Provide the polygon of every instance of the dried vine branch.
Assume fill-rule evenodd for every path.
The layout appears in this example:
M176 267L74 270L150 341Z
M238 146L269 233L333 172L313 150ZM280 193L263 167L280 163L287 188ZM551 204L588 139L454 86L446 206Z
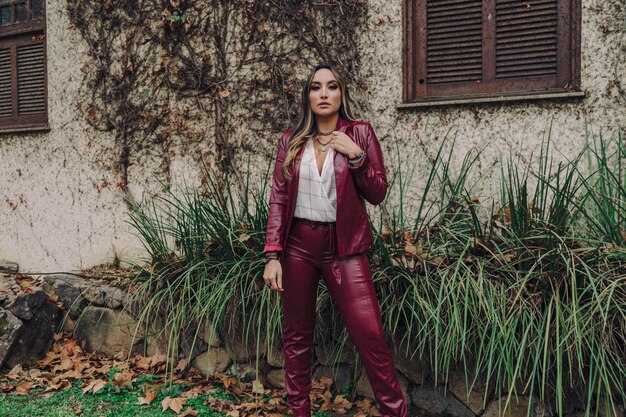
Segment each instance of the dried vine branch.
M329 0L325 1L273 0L140 0L128 2L124 0L67 0L70 19L89 47L90 60L83 69L86 89L91 94L82 98L88 122L97 130L113 132L119 152L116 165L123 190L127 187L129 166L138 162L141 153L162 158L162 168L168 182L170 162L178 144L207 164L220 166L225 173L233 173L242 181L237 157L240 152L258 152L259 143L275 142L276 134L292 123L296 115L301 83L313 64L327 60L340 67L351 85L357 88L363 85L359 72L359 55L355 40L368 10L366 0ZM243 126L250 134L237 140L235 132ZM207 143L216 145L205 150L200 146Z

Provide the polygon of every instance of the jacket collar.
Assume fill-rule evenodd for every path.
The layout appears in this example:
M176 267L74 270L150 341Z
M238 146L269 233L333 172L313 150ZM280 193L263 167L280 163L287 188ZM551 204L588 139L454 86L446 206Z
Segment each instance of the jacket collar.
M347 128L351 125L351 123L345 120L340 117L338 121L338 131L345 133Z

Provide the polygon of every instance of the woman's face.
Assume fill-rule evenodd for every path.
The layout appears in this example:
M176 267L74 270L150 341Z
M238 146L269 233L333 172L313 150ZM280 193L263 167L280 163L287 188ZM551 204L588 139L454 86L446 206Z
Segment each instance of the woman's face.
M309 99L309 104L314 114L318 116L331 116L338 112L341 105L341 93L339 84L333 74L329 69L323 68L316 71L310 84Z

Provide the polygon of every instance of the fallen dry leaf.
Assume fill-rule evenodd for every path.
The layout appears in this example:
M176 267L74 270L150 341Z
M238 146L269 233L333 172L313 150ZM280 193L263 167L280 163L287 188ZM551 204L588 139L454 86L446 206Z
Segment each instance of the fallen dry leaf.
M83 389L83 394L84 394L91 390L94 394L101 390L104 386L105 385L105 381L98 379L92 381L84 388Z
M68 357L68 358L62 360L60 364L53 367L52 372L65 371L69 370L74 368L74 360Z
M166 363L167 358L166 355L162 354L157 354L150 357L150 367L155 367Z
M70 370L60 375L59 376L60 379L64 380L72 378L73 379L77 379L77 380L82 378L82 374L79 372L74 370Z
M197 416L198 412L192 409L188 409L183 413L178 416L179 417L196 416Z
M127 371L123 371L125 372L120 372L115 374L114 380L112 381L112 385L117 386L121 388L127 386L131 386L132 384L132 373L131 373Z
M147 405L151 403L156 397L157 396L159 391L158 388L153 391L150 390L147 385L143 385L143 390L145 397L139 397L138 400L138 404L143 405Z
M133 358L133 359L135 366L140 369L146 370L150 368L151 366L151 358L138 355Z
M53 395L55 393L52 391L58 391L64 384L60 382L58 383L52 383L48 385L44 391L44 393L52 392Z
M18 379L22 377L23 370L21 364L18 364L12 368L10 372L6 375L10 380L14 380Z
M22 381L15 387L14 394L17 395L22 395L27 396L34 383L30 381Z
M351 407L352 409L353 404L349 401L342 395L337 395L334 400L332 405L332 409L336 412L340 414L345 414Z
M50 363L59 358L59 354L53 351L49 351L51 352L47 352L46 356L41 360L38 363L40 367L45 367L49 365Z
M252 392L256 394L264 394L265 392L264 386L263 385L259 379L255 379L252 383Z
M221 375L221 380L225 388L228 388L234 385L238 384L238 382L237 378L233 376Z
M185 358L186 359L181 359L178 363L174 371L183 371L187 368L189 364L189 360Z
M167 411L165 410L170 409L173 411L177 414L181 411L183 407L187 400L188 399L180 397L174 398L172 398L168 396L163 400L161 404L162 406L162 411Z

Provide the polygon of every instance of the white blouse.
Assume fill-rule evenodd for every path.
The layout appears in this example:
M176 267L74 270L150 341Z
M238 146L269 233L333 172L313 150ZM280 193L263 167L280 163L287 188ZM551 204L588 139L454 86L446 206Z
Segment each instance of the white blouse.
M333 161L334 155L334 150L328 147L320 176L315 158L313 142L309 140L303 153L300 167L298 189L294 216L300 218L317 221L330 222L336 222L336 203L337 205L335 174Z

